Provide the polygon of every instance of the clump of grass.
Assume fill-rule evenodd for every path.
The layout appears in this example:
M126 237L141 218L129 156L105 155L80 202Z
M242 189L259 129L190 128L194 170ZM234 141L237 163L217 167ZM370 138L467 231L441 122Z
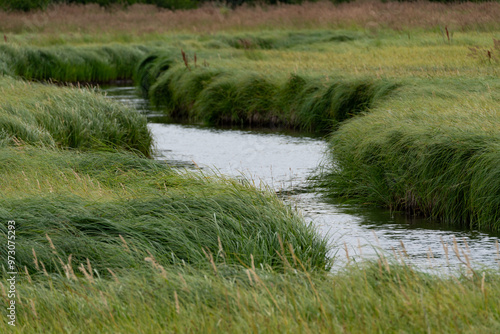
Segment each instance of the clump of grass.
M375 204L410 213L439 219L448 224L475 229L500 230L500 119L496 109L497 99L491 96L487 87L482 87L483 93L470 93L448 98L444 88L442 97L427 98L403 95L375 111L345 123L332 135L331 142L332 167L322 181L333 195L352 200Z
M160 53L156 52L148 55L141 60L135 68L134 82L139 86L139 88L144 96L149 96L149 92L151 87L158 79L161 74L166 71L170 69L175 63L174 58L170 54Z
M224 73L220 70L203 67L193 68L191 72L184 68L179 66L163 73L153 85L149 92L149 96L152 103L166 111L171 118L185 120L196 120L194 104L198 100L199 94L215 79Z
M312 81L303 87L303 91L298 94L295 103L296 107L297 119L301 119L301 128L311 131L326 133L336 128L338 124L352 117L361 112L366 111L375 103L397 87L394 83L382 81L377 82L367 79L356 81L336 81L327 84L316 81ZM291 84L300 84L300 81Z
M224 76L212 81L199 95L194 107L200 118L210 124L263 125L263 124L272 125L279 122L273 121L277 114L274 95L278 92L278 86L268 79L261 75L243 73L238 75Z
M143 48L113 44L105 46L87 46L83 47L65 46L60 46L40 48L5 44L0 46L0 53L6 60L7 66L11 69L11 73L30 80L49 80L65 82L107 82L115 80L123 80L132 78L136 64L143 56L145 52Z
M194 265L207 262L207 257L217 263L256 265L282 267L286 261L292 261L288 243L293 247L293 253L308 269L329 268L327 240L319 236L312 225L308 225L289 207L281 202L276 195L266 191L259 191L249 184L242 184L238 181L196 173L183 173L170 169L166 164L124 153L97 152L77 153L22 147L0 149L1 194L0 199L0 219L16 219L16 237L22 241L16 249L16 262L21 270L26 266L31 274L42 264L33 263L33 251L49 273L57 272L59 258L65 261L71 255L75 265L90 260L95 268L104 274L106 269L135 268L140 267L145 257L153 255L161 265L186 262ZM58 257L53 256L54 249L46 236L50 237Z
M36 145L65 148L73 148L85 150L94 149L107 149L111 148L134 151L147 156L151 155L152 149L152 136L148 130L146 118L133 110L127 108L122 105L111 101L87 88L64 88L21 81L6 77L0 77L0 140L5 144L15 145L20 142Z

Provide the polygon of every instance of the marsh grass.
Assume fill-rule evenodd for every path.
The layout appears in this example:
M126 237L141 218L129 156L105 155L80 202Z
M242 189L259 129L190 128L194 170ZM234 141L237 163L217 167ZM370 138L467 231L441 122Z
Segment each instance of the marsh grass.
M354 31L334 30L336 31L323 30L318 30L316 31L290 31L278 34L265 31L258 35L252 34L238 34L227 35L221 34L216 36L215 40L225 44L230 47L237 49L253 50L256 49L268 50L305 49L310 48L317 44L322 44L326 43L333 44L370 38L367 35Z
M142 158L122 150L151 155L151 138L144 118L86 89L70 89L23 82L4 76L0 81L0 220L16 219L16 261L19 273L17 307L18 332L249 332L389 332L490 333L500 331L500 279L497 271L473 270L468 260L463 275L447 276L424 273L381 256L377 261L356 263L347 258L347 265L328 272L333 264L326 241L293 210L268 191L258 191L247 182L226 179L220 175L173 170L164 163ZM113 13L91 6L58 6L44 13L0 15L0 24L7 37L1 47L0 73L36 79L103 81L132 77L147 96L175 117L218 124L227 122L274 125L328 132L335 128L331 141L332 168L320 179L331 195L438 218L451 225L498 230L500 199L498 96L498 68L467 57L469 46L486 47L498 27L498 4L368 3L345 4L337 7L324 3L227 11L211 8L173 13L144 6ZM182 65L181 49L210 63L209 67ZM452 43L442 43L438 30L447 25L455 33ZM141 47L117 45L75 45L114 41L147 43ZM275 27L299 29L323 28L323 31L276 31ZM1 332L11 330L3 320L0 324ZM179 30L196 32L196 36L179 34ZM347 27L354 32L328 30ZM197 34L226 30L218 35ZM0 292L7 302L4 283Z
M11 33L29 32L36 33L39 37L57 35L64 31L80 36L85 34L106 36L112 33L114 40L136 38L175 31L198 33L202 32L235 31L292 29L359 29L374 32L387 28L400 31L406 29L434 29L448 25L450 29L461 31L471 29L484 31L499 28L500 5L496 2L476 3L469 3L403 2L360 1L336 5L325 0L315 3L310 2L299 5L260 6L252 7L241 6L233 10L209 5L195 10L177 11L160 10L154 6L134 5L126 9L107 10L95 5L77 6L65 5L53 6L44 12L14 13L0 12L0 30Z
M154 104L165 110L168 115L177 120L201 121L213 125L232 125L285 127L312 132L327 133L337 127L339 123L369 108L396 88L398 84L384 80L361 79L357 80L349 79L341 80L321 79L293 74L284 82L276 77L249 71L240 70L231 72L203 67L189 69L181 65L171 67L170 62L161 73L157 74L164 59L171 59L166 55L160 58L154 55L146 57L138 68L136 77L149 79L147 85L140 80L139 85L145 94L149 88L148 94ZM154 77L158 79L151 85Z
M408 105L405 101L410 96L403 88L399 93L399 98L361 117L346 122L331 138L331 157L334 164L322 181L330 188L330 192L346 199L379 205L417 215L422 215L438 219L447 224L475 229L499 230L500 212L499 154L500 150L500 118L497 110L498 98L493 81L483 85L464 82L457 84L469 86L469 93L459 94L451 88L456 83L446 82L448 89L441 87L440 96L421 89L422 98L412 98L412 104ZM428 98L428 93L433 95L432 99Z
M278 86L270 80L261 75L249 73L239 73L221 77L213 81L199 94L194 106L200 118L210 124L220 125L224 124L247 125L263 125L272 126L280 123L272 121L277 118L277 112L274 97L278 90Z
M41 146L79 149L83 150L98 149L115 149L130 150L148 156L152 153L152 137L147 127L146 118L120 104L112 102L88 88L64 88L16 80L10 77L2 76L0 80L0 143L13 145L23 143Z
M98 270L136 268L151 253L162 265L185 262L195 265L206 260L207 255L218 263L267 265L280 268L287 259L277 254L283 243L292 245L295 254L308 269L329 268L326 240L319 236L311 225L307 225L299 215L268 191L259 191L252 186L218 176L191 172L185 173L173 170L164 163L138 157L130 154L109 152L91 153L62 152L57 150L25 147L0 149L0 170L2 174L0 202L0 218L16 217L16 236L21 241L16 251L16 260L21 270L26 266L31 273L38 265L31 260L34 251L49 273L56 271L58 257L53 258L51 245L46 239L47 234L57 248L57 255L64 261L71 255L76 264L89 259ZM285 249L286 256L291 256L290 250Z
M10 71L3 71L8 74L17 75L29 80L47 80L63 82L89 82L96 83L130 79L132 78L136 64L144 55L144 48L114 44L102 46L83 46L79 47L69 46L44 47L40 48L27 46L5 44L0 46L1 62L5 62Z
M164 109L172 118L180 120L189 120L196 121L203 117L198 116L194 105L198 101L200 93L215 79L224 73L222 71L205 67L194 68L191 72L184 67L178 66L170 71L166 71L160 75L158 79L151 88L148 94L152 103Z
M419 272L404 264L391 263L382 257L377 261L361 264L352 264L335 273L313 272L288 267L278 270L267 267L215 265L208 259L202 267L178 264L163 266L153 256L147 256L135 271L115 270L109 278L104 279L92 262L84 262L78 271L64 271L66 261L59 264L61 274L45 275L42 268L29 276L23 275L17 286L20 296L17 301L17 324L13 332L31 333L42 330L59 333L75 330L91 333L98 331L115 332L161 331L242 332L292 332L309 331L317 333L328 333L345 330L351 333L382 332L394 332L402 328L409 333L433 332L448 333L464 332L491 333L500 328L500 310L497 301L500 296L500 278L495 271L480 272L476 275L436 276ZM0 328L6 329L6 322L1 322ZM82 321L87 325L82 329Z
M171 53L165 52L154 52L142 58L134 68L134 80L137 85L144 96L148 98L151 87L158 79L161 74L166 71L170 69L175 63L174 57Z

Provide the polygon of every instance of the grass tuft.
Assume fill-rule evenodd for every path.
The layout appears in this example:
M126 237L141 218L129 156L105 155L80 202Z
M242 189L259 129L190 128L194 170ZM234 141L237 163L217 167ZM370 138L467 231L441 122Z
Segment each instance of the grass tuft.
M4 76L0 78L0 142L4 145L17 145L21 143L49 147L69 148L82 150L105 149L112 149L131 150L147 156L152 154L152 136L148 130L146 118L133 110L129 109L118 103L112 102L88 88L64 88L21 81Z

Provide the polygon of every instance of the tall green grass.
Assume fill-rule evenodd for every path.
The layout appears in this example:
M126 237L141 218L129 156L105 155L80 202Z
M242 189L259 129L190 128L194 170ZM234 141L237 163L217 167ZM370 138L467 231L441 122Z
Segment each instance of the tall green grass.
M148 55L142 59L138 63L134 68L134 80L136 84L145 97L147 97L149 93L151 86L157 81L159 76L165 71L169 69L173 66L175 62L172 55L168 54L155 52Z
M154 104L165 110L168 115L175 119L199 121L214 125L249 125L293 128L313 132L327 133L336 128L339 123L369 108L397 87L397 84L386 80L358 79L341 79L337 80L313 78L294 74L284 81L274 77L251 71L227 71L201 66L196 67L172 62L172 56L151 55L144 58L137 70L138 84L144 94L148 95Z
M219 70L207 68L197 68L193 69L192 73L188 71L183 67L178 66L169 71L162 72L147 94L154 105L160 106L172 119L198 121L201 119L205 119L205 115L199 113L195 106L200 94L216 77L220 76L223 72Z
M135 68L139 60L143 58L146 51L146 47L114 44L99 46L67 46L37 47L3 44L0 48L0 70L5 67L4 73L20 76L29 80L48 80L66 82L91 82L95 83L119 80L132 79Z
M468 82L469 92L456 93L453 88L454 83L448 82L436 93L426 94L425 89L419 90L423 97L416 97L402 92L397 99L363 116L346 122L331 137L331 167L322 180L331 194L355 201L374 204L439 219L448 224L475 229L500 230L500 117L497 106L499 102L494 81L479 85Z
M195 103L196 112L200 118L209 124L215 124L258 125L280 125L277 115L279 112L275 103L274 97L279 87L273 82L262 75L242 72L224 76L212 82L205 89L199 93L197 101Z
M84 88L64 88L21 81L9 77L3 76L0 80L0 143L11 145L22 143L52 147L84 149L111 148L135 151L147 156L151 155L152 149L152 136L148 130L146 118L135 111L108 100L90 89Z
M249 332L274 333L278 332L351 333L390 333L403 331L407 333L435 332L440 333L494 333L500 329L500 309L497 301L500 297L500 278L497 272L486 272L471 276L447 277L431 276L400 265L384 265L384 260L359 266L353 265L335 274L286 269L282 271L256 267L234 267L221 264L202 268L181 265L162 266L149 256L139 271L115 271L115 279L102 279L91 263L85 264L66 278L63 269L60 275L45 276L42 269L36 274L31 274L31 283L26 276L16 284L20 297L17 303L17 326L8 330L21 333L33 333L43 331L54 333L80 332L84 333L107 332L121 333L186 332L220 333ZM1 321L0 329L7 331L6 321Z
M141 267L145 257L153 255L161 265L177 263L205 264L208 257L216 263L258 265L281 267L294 255L309 269L324 269L329 267L327 240L319 236L312 225L308 225L289 207L284 204L273 193L259 191L249 184L216 176L190 172L184 173L171 169L163 162L140 158L134 155L114 152L74 153L48 149L23 147L0 149L0 172L2 176L0 183L0 220L15 219L18 244L16 251L16 262L20 270L26 268L32 273L43 263L48 273L57 272L58 260L67 260L71 254L75 267L88 259L104 275L110 270ZM40 264L33 262L34 251ZM7 234L6 226L2 225L2 233ZM2 250L0 254L6 257L6 250ZM293 254L288 246L293 246Z

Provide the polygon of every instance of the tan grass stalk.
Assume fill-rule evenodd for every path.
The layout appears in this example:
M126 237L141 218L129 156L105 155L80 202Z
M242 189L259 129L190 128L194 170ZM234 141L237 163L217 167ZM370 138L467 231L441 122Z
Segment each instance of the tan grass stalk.
M335 5L327 1L321 1L316 3L305 3L301 5L258 6L254 8L248 7L240 7L230 11L223 15L216 5L208 4L199 9L172 12L168 10L162 10L150 5L134 5L124 9L107 10L95 5L76 6L64 4L50 7L46 12L10 13L0 11L0 29L3 33L26 31L59 35L61 31L81 33L103 33L132 32L140 36L150 33L168 33L174 31L185 31L210 33L223 30L244 30L266 28L294 28L299 29L320 28L343 28L356 25L374 33L382 27L398 30L409 28L432 28L445 26L449 30L462 30L468 28L484 29L489 26L498 28L500 24L500 4L496 2L474 3L469 2L449 4L432 2L404 2L358 1L350 3Z

